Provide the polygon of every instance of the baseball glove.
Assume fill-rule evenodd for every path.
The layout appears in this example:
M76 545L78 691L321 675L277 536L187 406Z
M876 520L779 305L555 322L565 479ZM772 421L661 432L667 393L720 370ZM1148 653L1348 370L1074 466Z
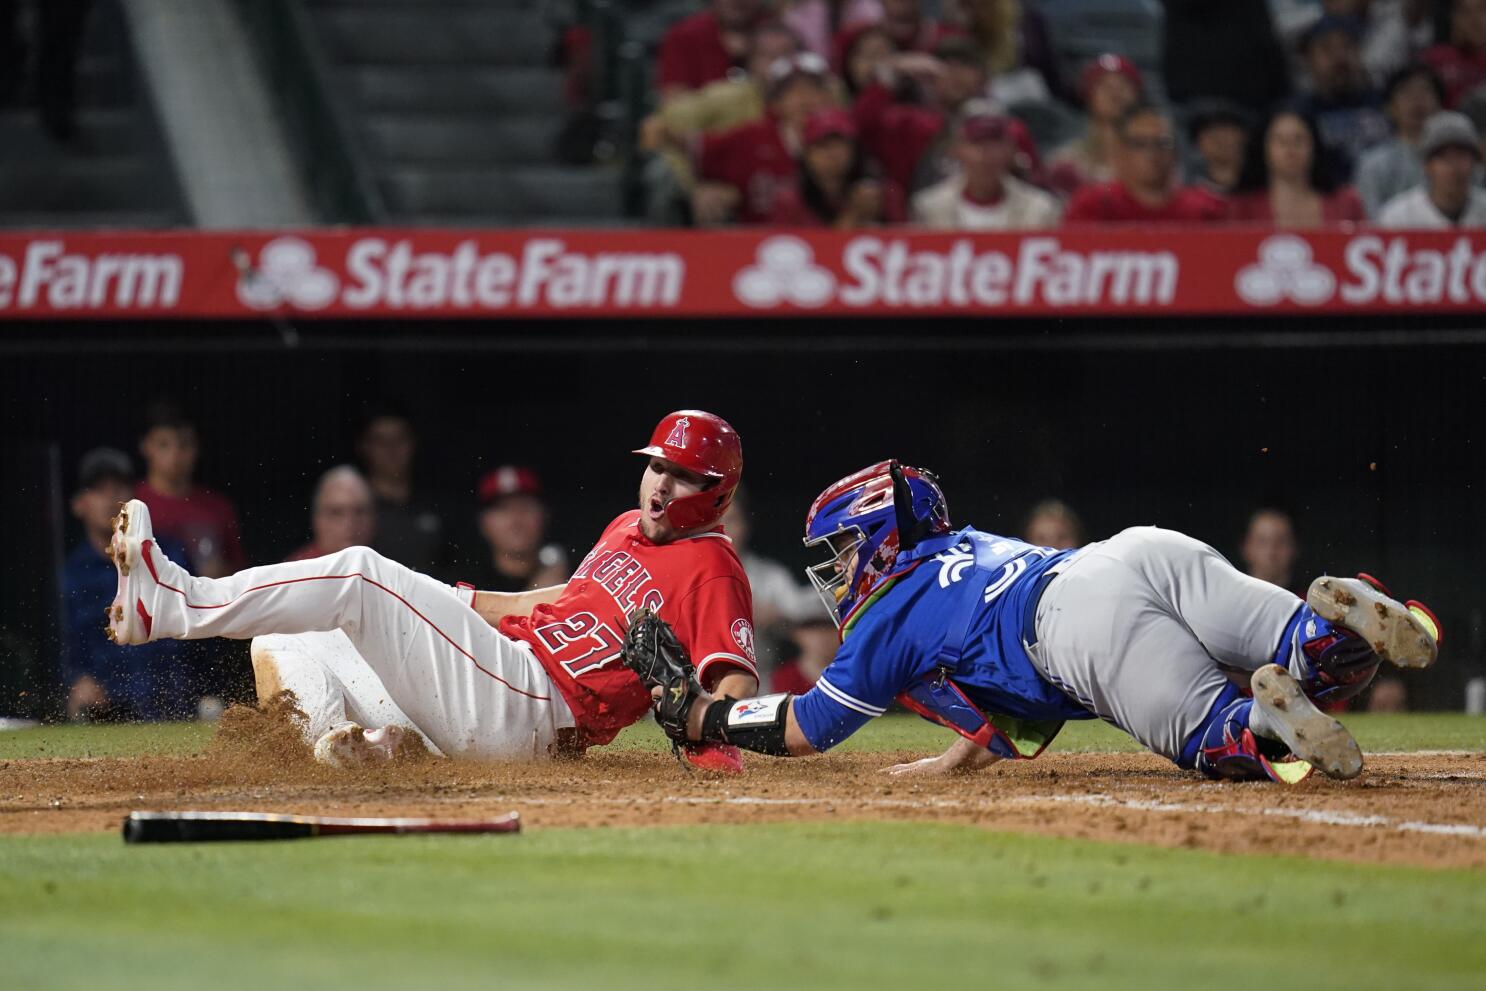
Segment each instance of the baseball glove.
M676 637L670 625L649 610L637 613L630 622L621 650L624 664L638 676L648 690L660 686L664 690L655 705L655 719L675 745L687 742L687 721L693 702L704 693L694 667L685 649Z

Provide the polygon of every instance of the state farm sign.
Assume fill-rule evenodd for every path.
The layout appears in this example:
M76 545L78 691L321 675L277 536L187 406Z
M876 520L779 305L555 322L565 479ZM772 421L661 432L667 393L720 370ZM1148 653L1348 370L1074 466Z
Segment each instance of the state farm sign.
M114 311L171 309L179 305L186 267L180 254L120 251L69 252L63 240L37 240L26 242L13 252L0 252L0 311L46 310L61 313L72 311Z
M321 310L337 302L350 310L532 309L590 309L610 307L664 308L678 303L685 274L685 259L672 252L573 251L559 238L532 238L515 251L483 251L476 240L466 238L447 250L419 249L411 238L362 237L350 242L332 269L320 266L315 247L300 237L285 236L263 245L256 266L245 266L238 284L238 298L255 309L271 309L287 303L308 310Z
M1028 236L1010 250L978 250L973 240L961 237L943 248L918 247L907 237L857 236L844 243L839 260L840 276L816 263L811 247L797 236L771 236L759 245L755 262L738 273L732 284L737 298L747 305L766 309L786 302L811 309L835 301L853 308L886 306L911 308L1036 306L1079 307L1103 304L1157 306L1173 302L1180 270L1179 258L1170 251L1068 250L1054 237Z
M240 318L266 314L293 318L504 317L698 317L769 314L859 316L1056 316L1274 313L1486 312L1486 235L1432 232L1339 231L1298 234L1228 228L1075 230L1019 235L951 234L889 229L852 233L825 231L465 231L364 229L237 233L0 234L0 318L159 317Z

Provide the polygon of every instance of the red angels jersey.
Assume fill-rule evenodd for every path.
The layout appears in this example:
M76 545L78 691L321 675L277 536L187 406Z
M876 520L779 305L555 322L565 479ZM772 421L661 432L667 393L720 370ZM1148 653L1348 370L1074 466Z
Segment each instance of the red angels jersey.
M750 586L730 539L720 529L654 545L639 529L640 511L632 510L615 519L580 564L555 602L538 606L529 616L507 616L497 627L503 635L529 644L569 705L588 745L608 744L622 728L642 718L651 708L651 696L637 676L622 664L620 649L629 616L642 608L654 611L671 625L706 684L726 673L718 667L736 667L757 677Z

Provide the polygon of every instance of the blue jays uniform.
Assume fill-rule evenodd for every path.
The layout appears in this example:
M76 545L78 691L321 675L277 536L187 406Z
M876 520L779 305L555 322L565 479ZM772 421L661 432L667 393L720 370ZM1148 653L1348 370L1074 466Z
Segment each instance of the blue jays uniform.
M836 657L814 689L794 701L795 720L813 747L824 751L858 729L897 698L912 709L972 736L988 716L993 734L977 741L1001 757L1036 756L1065 720L1100 716L1184 767L1194 765L1199 731L1240 694L1225 672L1247 673L1290 654L1282 633L1301 608L1296 596L1234 570L1215 550L1183 534L1151 527L1137 527L1074 551L1058 552L970 529L928 539L897 559L892 577L854 615Z
M845 630L842 646L813 689L793 702L796 721L813 747L821 752L845 739L873 717L883 714L894 698L916 687L947 679L1002 729L1026 721L1060 723L1064 720L1092 718L1091 713L1040 674L1029 657L1027 645L1035 643L1035 611L1041 591L1074 552L1037 547L1020 541L967 528L959 532L930 538L898 557L890 584L859 611Z

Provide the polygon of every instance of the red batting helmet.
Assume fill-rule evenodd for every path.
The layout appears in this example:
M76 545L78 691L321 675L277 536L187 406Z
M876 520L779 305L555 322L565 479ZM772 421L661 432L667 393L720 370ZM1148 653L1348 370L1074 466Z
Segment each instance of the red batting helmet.
M727 422L713 414L696 410L683 410L667 414L655 427L649 445L632 452L665 460L716 481L701 492L673 500L667 507L667 515L672 525L681 530L713 525L720 519L731 502L741 477L743 463L740 437Z

